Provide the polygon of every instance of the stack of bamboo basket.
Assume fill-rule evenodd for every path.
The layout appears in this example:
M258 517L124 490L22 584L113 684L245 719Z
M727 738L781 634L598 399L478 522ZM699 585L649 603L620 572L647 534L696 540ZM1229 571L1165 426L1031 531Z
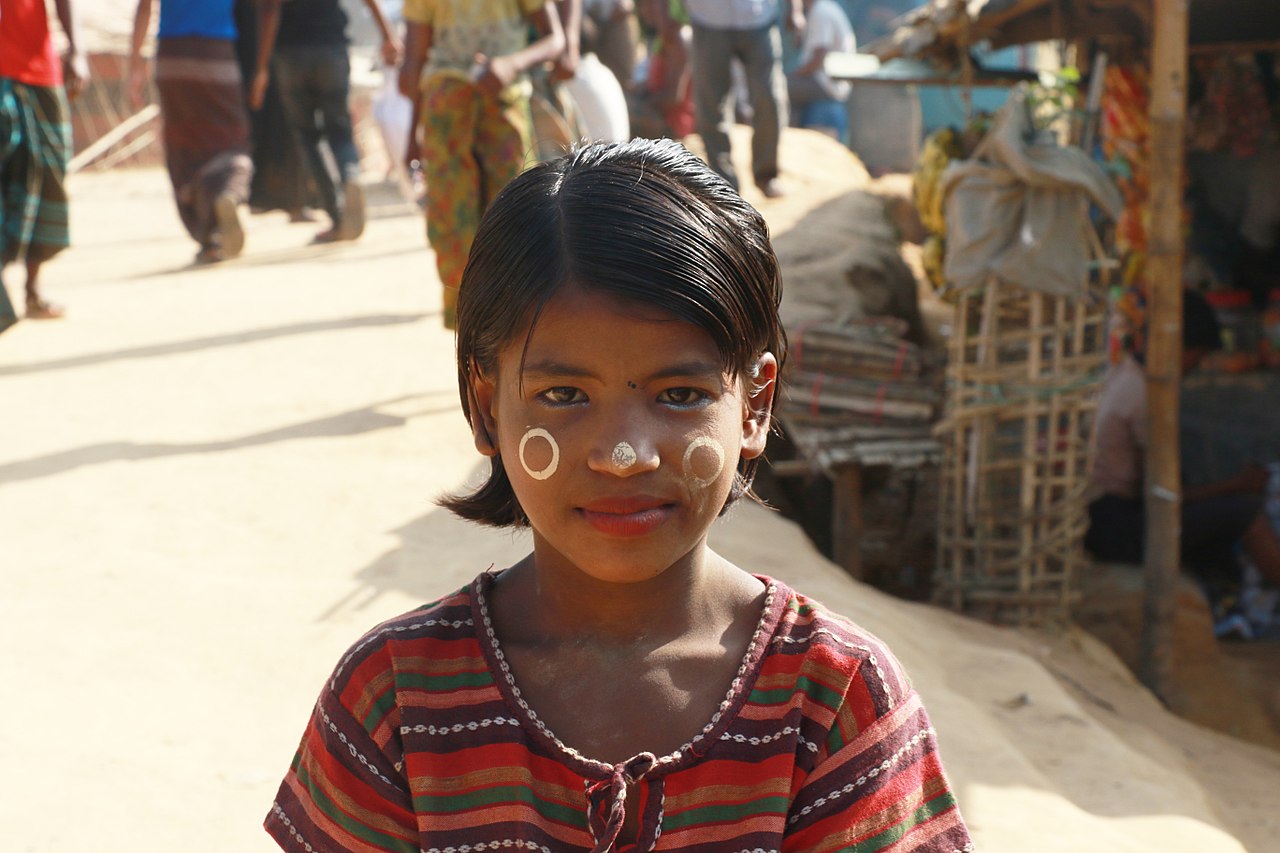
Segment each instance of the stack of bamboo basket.
M991 279L986 286L959 293L949 348L947 413L936 431L944 447L939 534L939 566L934 592L941 602L1003 621L1028 622L1066 614L1085 559L1082 542L1087 520L1085 493L1091 457L1090 430L1097 386L1106 356L1106 302L1099 286L1091 285L1072 298L1044 294Z
M785 393L779 415L793 441L810 464L827 471L845 464L876 465L926 461L938 457L938 445L931 432L942 404L941 373L919 346L904 339L907 324L895 318L877 318L855 323L811 323L789 331L791 344Z

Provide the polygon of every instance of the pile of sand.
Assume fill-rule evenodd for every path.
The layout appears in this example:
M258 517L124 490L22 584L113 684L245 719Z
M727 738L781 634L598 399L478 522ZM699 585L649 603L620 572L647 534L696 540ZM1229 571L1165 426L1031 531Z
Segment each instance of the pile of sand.
M916 278L899 254L899 236L893 223L885 216L883 199L869 191L870 177L854 153L820 133L795 130L785 134L782 155L784 197L766 200L748 178L742 181L741 193L766 216L784 275L783 323L792 330L812 321L843 321L885 315L907 320L909 339L923 343L924 331L918 303ZM751 175L749 159L750 131L741 125L733 130L735 165L740 176ZM697 137L690 139L691 147L698 151Z

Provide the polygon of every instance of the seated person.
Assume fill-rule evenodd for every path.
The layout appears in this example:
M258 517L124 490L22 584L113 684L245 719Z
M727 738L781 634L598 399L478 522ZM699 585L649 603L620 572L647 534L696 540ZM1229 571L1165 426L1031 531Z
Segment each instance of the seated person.
M1143 464L1147 433L1146 381L1140 355L1130 354L1114 368L1105 380L1097 411L1095 429L1096 448L1089 488L1089 525L1085 546L1098 560L1132 563L1142 563L1145 527L1143 496ZM1263 510L1262 492L1268 482L1265 470L1255 464L1229 480L1183 489L1181 506L1182 558L1215 599L1240 582L1241 569L1234 550L1240 543L1267 582L1280 586L1280 543ZM1221 330L1211 307L1197 291L1184 292L1183 351L1182 375L1191 372L1209 352L1221 347Z
M1193 151L1188 157L1188 167L1199 212L1227 237L1227 244L1220 252L1235 286L1252 292L1255 304L1261 308L1267 301L1269 291L1280 286L1280 195L1274 190L1280 178L1280 144L1266 143L1251 157L1237 157L1229 152Z
M793 125L818 130L839 139L847 132L848 120L845 104L852 89L849 81L832 81L824 71L825 58L829 52L852 52L856 50L856 39L849 21L842 8L833 0L804 0L806 22L798 65L788 76L788 91Z

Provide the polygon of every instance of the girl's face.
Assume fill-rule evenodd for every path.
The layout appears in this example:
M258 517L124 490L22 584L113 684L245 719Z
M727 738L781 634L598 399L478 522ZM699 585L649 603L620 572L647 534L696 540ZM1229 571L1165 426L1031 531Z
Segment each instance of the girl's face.
M567 286L547 303L525 350L522 334L501 353L495 374L474 380L477 447L488 456L497 452L534 532L536 562L544 569L571 568L601 580L624 583L650 579L679 562L700 559L707 533L729 494L740 457L754 458L764 451L770 406L777 370L773 355L761 356L758 377L741 382L722 371L714 340L701 329L649 306Z

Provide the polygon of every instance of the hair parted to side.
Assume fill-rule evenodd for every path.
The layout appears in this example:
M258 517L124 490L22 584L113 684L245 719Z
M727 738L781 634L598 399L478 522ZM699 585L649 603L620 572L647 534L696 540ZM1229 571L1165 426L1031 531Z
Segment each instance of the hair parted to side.
M636 139L626 143L593 143L524 172L501 191L481 220L462 279L457 306L457 364L461 403L469 424L479 418L471 392L472 373L493 377L500 353L518 339L527 343L543 307L560 288L570 285L653 306L708 332L731 376L748 381L761 353L774 353L780 370L786 355L786 339L778 314L781 297L781 276L764 219L732 187L677 141ZM494 456L488 480L472 494L445 496L439 504L465 518L493 526L527 526L528 519L509 482L500 456ZM724 509L749 491L760 460L739 459L738 473Z

